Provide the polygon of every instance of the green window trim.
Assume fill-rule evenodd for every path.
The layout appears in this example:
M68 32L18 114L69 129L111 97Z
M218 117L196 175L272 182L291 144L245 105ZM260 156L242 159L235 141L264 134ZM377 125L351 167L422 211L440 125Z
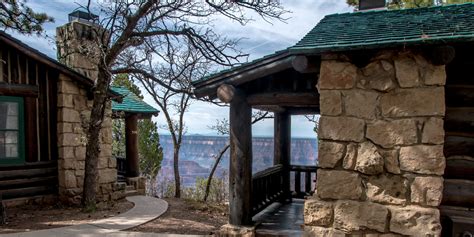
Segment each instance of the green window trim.
M25 164L25 142L24 119L24 97L4 96L0 96L0 102L13 102L18 104L18 129L0 129L0 131L18 131L18 156L13 158L0 158L0 165L8 165Z

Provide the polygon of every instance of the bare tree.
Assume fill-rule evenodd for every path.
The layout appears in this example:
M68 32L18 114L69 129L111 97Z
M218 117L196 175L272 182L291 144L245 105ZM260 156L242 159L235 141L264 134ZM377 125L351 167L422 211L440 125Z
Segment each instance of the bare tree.
M199 56L223 66L230 66L239 61L244 55L235 50L235 41L219 36L212 29L212 19L218 16L226 17L242 24L249 22L250 18L245 14L247 10L253 11L266 20L281 19L285 12L277 2L271 1L226 1L222 0L214 1L209 0L199 1L177 0L164 1L154 0L130 0L128 1L103 1L97 4L101 12L102 20L96 23L102 27L96 31L97 38L96 42L98 50L92 56L97 58L98 66L98 77L93 88L93 104L87 132L87 137L83 202L84 206L95 206L96 198L96 193L98 157L100 151L99 136L102 125L106 105L108 100L107 93L113 74L126 73L136 78L142 78L151 81L158 87L166 88L173 92L179 91L160 77L154 74L151 62L161 59L154 54L159 51L166 52L170 43L183 44L197 52ZM188 95L182 95L181 106L184 111L187 107L189 99ZM92 1L89 0L85 8L90 9ZM153 44L148 43L153 39Z
M213 177L216 170L223 156L230 147L230 143L228 141L226 144L219 152L214 158L215 161L212 167L208 178L206 181L206 186L203 198L203 201L206 202L209 195ZM211 126L210 128L216 131L221 135L229 135L229 122L227 119L223 119L217 121L215 125ZM268 113L270 112L259 111L252 114L252 125L264 119L272 118L274 117Z
M12 29L22 34L31 34L35 33L39 35L43 33L43 23L54 22L54 19L45 13L38 13L26 5L26 0L2 0L0 3L0 28L7 29Z

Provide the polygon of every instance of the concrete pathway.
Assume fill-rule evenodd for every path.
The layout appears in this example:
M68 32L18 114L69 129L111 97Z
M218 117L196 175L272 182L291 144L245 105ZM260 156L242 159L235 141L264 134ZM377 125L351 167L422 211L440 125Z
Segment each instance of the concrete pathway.
M127 232L122 231L148 222L157 218L167 211L168 205L166 201L152 197L142 196L134 196L130 197L127 197L127 200L134 203L134 207L130 210L117 216L105 219L98 220L87 224L35 231L0 235L3 237L105 237L110 237L114 236L121 237L176 237L184 235L157 234L153 233Z

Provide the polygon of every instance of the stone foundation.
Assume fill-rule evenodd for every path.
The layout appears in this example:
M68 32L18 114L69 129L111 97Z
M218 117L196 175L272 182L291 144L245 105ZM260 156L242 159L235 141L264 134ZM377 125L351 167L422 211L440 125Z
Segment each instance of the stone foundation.
M320 92L321 114L319 126L319 167L315 195L305 202L305 234L309 236L343 236L350 234L361 236L439 236L441 232L440 215L437 207L441 202L443 186L443 174L445 167L445 159L443 155L445 101L444 90L446 75L444 66L434 66L420 54L413 52L384 52L373 58L371 62L363 68L358 68L342 55L323 55L318 88Z
M92 105L92 100L87 100L86 90L65 76L60 75L58 83L58 151L59 197L61 202L69 204L80 204L82 195L84 176L84 169L86 153L86 131ZM101 146L101 151L99 156L97 198L98 201L108 201L123 198L124 194L124 190L116 185L117 179L116 160L112 155L112 135L111 104L109 103L106 110L105 119L102 125L100 138Z

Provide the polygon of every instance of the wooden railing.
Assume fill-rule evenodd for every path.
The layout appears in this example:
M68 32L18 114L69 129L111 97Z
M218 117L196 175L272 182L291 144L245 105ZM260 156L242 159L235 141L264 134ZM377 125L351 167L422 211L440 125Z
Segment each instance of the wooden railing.
M117 170L117 177L119 182L122 181L124 181L126 176L126 158L124 157L119 156L115 156L116 160Z
M314 185L315 183L317 167L315 166L307 166L291 165L290 168L291 175L295 174L294 175L294 190L291 190L293 194L293 198L303 198L306 196L312 195L314 191L313 183ZM304 185L302 185L302 174L304 174ZM303 192L302 190L302 186L304 190Z
M255 215L256 214L274 202L279 200L284 194L283 189L283 165L277 165L259 172L255 173L252 178L252 214Z

